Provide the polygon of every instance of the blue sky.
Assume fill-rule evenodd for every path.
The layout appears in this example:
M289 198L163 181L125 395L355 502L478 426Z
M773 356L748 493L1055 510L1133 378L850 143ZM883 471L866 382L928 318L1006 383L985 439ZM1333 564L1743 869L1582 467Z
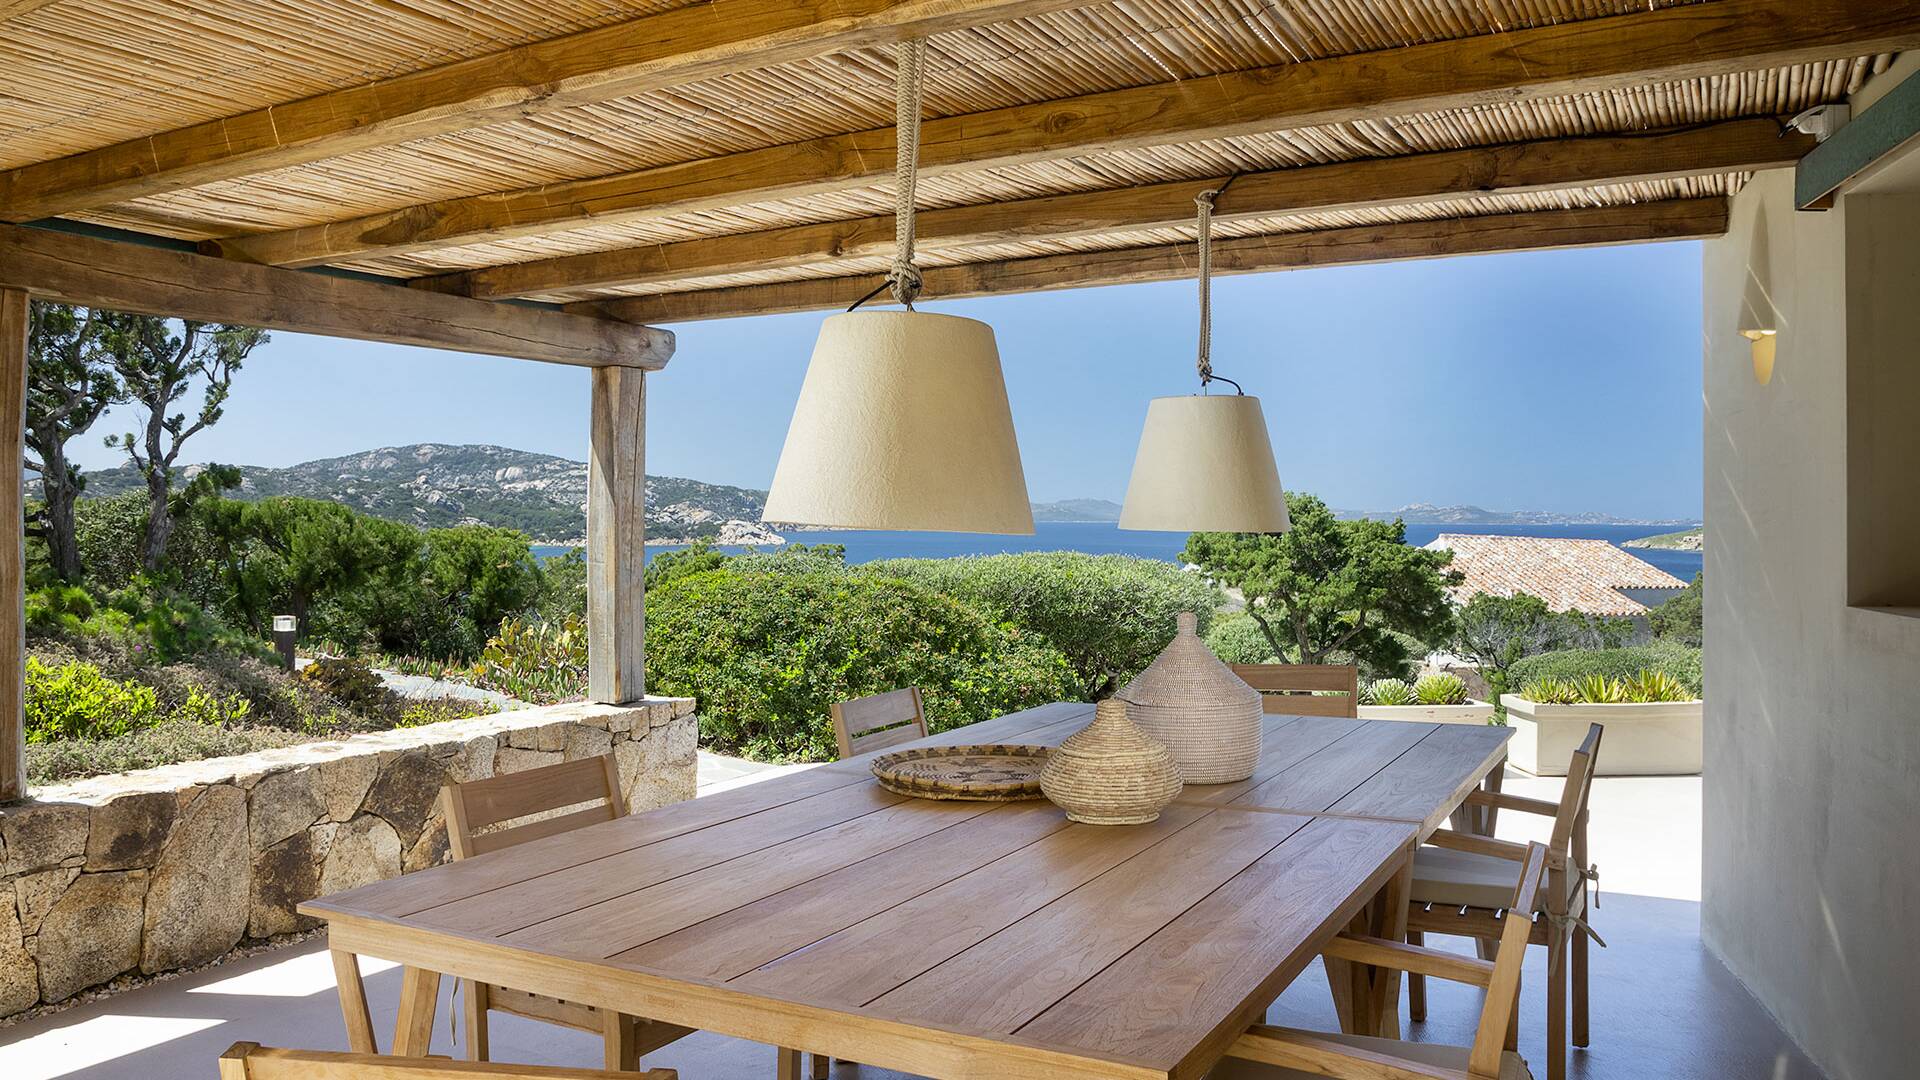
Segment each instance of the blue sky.
M1656 518L1696 518L1701 511L1701 251L1692 242L1447 259L1219 278L1215 287L1215 368L1262 397L1284 483L1350 509L1392 509L1413 501ZM182 459L277 466L384 445L479 441L584 459L588 386L585 372L556 366L278 333L240 372L226 419L190 441ZM923 304L990 322L997 335L1033 498L1122 497L1148 398L1192 391L1195 307L1191 281ZM685 324L669 369L649 379L649 472L759 488L769 482L821 316L815 313ZM86 468L116 463L100 439L131 421L111 414L72 447Z

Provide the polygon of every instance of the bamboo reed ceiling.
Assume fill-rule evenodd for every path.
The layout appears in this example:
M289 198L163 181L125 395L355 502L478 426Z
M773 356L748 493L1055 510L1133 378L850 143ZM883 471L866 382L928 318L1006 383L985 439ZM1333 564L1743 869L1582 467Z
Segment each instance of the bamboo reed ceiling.
M57 0L0 23L0 171L21 169L244 113L706 4L709 0ZM892 52L880 34L873 43L758 67L747 62L636 94L550 108L532 103L512 117L390 141L366 140L320 157L171 185L62 214L70 219L193 241L249 238L399 212L403 225L452 200L539 199L567 184L888 128L892 119ZM1212 76L1571 23L1625 24L1650 12L1721 0L1113 0L1097 4L1036 3L1027 17L944 30L931 36L925 102L928 117L955 117L1136 87L1189 84ZM1076 146L1013 163L934 170L920 180L921 207L950 208L1524 142L1690 128L1747 117L1776 117L1842 98L1887 65L1889 55L1828 55L1827 59L1534 98L1488 95L1447 108L1124 148ZM764 198L752 190L683 209L600 211L503 232L493 228L311 260L403 279L886 215L893 205L890 181L865 174L800 194ZM1705 166L1697 174L1446 197L1221 220L1221 237L1252 237L1356 226L1727 196L1749 173ZM885 254L824 254L817 259L647 281L603 281L518 294L558 302L874 274L886 266ZM1189 242L1191 226L1159 224L983 242L923 240L923 263L933 267Z

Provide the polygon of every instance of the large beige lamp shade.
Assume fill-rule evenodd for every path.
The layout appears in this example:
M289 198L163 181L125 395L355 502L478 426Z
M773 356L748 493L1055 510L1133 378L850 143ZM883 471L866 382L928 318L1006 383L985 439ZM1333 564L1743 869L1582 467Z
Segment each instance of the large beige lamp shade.
M1142 530L1277 533L1291 528L1286 504L1259 398L1237 394L1164 397L1151 400L1119 523L1121 529Z
M763 512L765 521L849 528L1032 534L1033 520L993 331L984 323L959 317L915 311L857 311L831 316L823 323Z

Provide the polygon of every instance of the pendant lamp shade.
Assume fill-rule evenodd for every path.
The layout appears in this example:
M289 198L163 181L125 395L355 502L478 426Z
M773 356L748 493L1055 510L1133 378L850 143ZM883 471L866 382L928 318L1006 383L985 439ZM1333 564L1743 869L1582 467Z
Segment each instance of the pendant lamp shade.
M765 521L847 528L1032 534L1033 520L993 331L988 325L968 318L914 311L857 311L831 316L823 323L763 512Z
M1289 516L1259 398L1241 395L1196 395L1158 398L1151 400L1118 527L1133 530L1275 533L1290 529Z

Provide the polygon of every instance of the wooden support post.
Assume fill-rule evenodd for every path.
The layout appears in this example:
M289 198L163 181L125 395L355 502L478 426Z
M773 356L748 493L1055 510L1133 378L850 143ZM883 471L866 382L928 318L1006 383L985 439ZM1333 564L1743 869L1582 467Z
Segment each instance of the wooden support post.
M8 530L0 542L0 803L23 798L26 792L24 715L24 602L23 463L30 296L18 289L0 289L0 457L9 462L0 476L0 526Z
M591 431L587 517L587 610L589 649L589 700L616 704L644 697L644 619L645 399L644 372L634 368L600 367L592 372Z

